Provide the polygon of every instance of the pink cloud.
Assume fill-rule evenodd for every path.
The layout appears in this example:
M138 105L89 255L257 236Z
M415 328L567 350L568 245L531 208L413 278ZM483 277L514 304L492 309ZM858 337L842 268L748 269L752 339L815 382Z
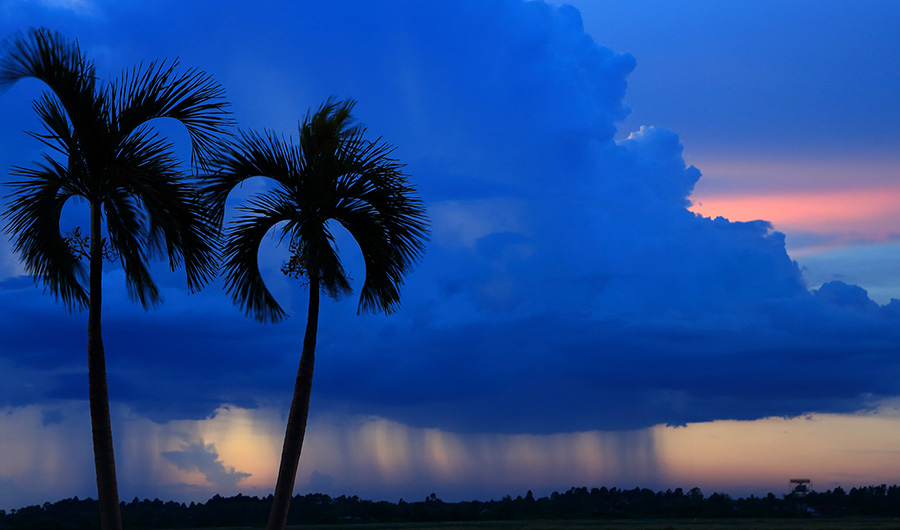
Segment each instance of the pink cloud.
M732 221L747 221L763 219L771 222L777 230L785 232L809 232L824 235L852 235L872 240L885 240L895 236L900 232L900 186L853 190L785 191L758 193L742 193L738 192L702 195L693 197L694 203L690 210L706 217L724 217Z

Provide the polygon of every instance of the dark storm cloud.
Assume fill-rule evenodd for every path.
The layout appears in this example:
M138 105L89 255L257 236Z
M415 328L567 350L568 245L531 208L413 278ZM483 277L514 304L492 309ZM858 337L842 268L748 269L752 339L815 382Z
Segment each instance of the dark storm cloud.
M295 370L293 357L286 359L300 339L288 333L283 337L271 337L262 348L258 339L272 329L243 317L216 286L203 295L185 296L177 289L165 290L166 303L159 310L146 312L127 299L121 271L105 275L104 345L106 349L111 399L128 404L154 421L208 417L222 402L252 408L256 405L255 395L264 395L278 375ZM69 312L32 287L26 290L0 291L0 301L7 310L0 324L0 334L6 338L0 352L0 362L8 366L6 379L0 389L0 404L19 405L46 400L87 399L86 312Z
M569 314L455 327L428 334L428 341L410 347L411 352L398 353L376 346L359 353L370 359L324 364L319 374L324 399L367 404L363 408L418 424L476 430L545 431L606 427L632 428L661 423L677 424L714 419L752 419L773 415L792 416L812 411L847 412L867 407L873 395L895 395L898 391L898 365L895 354L898 337L895 320L865 318L844 309L824 308L812 299L792 299L759 307L755 314L740 315L745 321L720 316L599 319Z
M880 396L898 395L898 303L878 308L858 286L831 283L809 293L797 265L785 252L784 237L764 221L741 223L699 217L685 209L701 171L685 164L678 134L649 126L616 143L617 125L628 115L626 87L636 59L600 46L583 29L576 9L508 0L450 2L339 2L288 7L276 13L268 7L226 5L211 15L267 28L257 39L226 34L223 23L197 29L197 43L177 40L180 16L172 25L153 23L156 8L136 7L137 16L148 17L145 40L88 33L117 69L146 59L142 45L178 42L228 87L238 119L247 127L269 127L289 135L297 120L331 93L358 98L357 117L398 149L430 210L434 233L425 257L403 288L403 309L395 316L355 316L356 300L323 301L312 414L332 408L456 430L524 432L635 428L656 424L860 410ZM127 302L120 270L108 273L104 286L104 336L110 368L110 396L156 421L209 416L224 402L246 407L287 402L296 370L305 313L305 293L278 276L279 261L267 247L260 253L269 283L294 314L286 323L262 326L244 317L215 286L188 298L177 275L163 275L166 304L148 313ZM0 327L5 339L0 361L37 382L0 395L10 404L75 397L84 391L85 314L71 315L19 279L0 284L4 315ZM183 464L222 466L203 444L169 455ZM351 242L339 240L352 276L360 280L364 274ZM188 3L171 6L176 16Z

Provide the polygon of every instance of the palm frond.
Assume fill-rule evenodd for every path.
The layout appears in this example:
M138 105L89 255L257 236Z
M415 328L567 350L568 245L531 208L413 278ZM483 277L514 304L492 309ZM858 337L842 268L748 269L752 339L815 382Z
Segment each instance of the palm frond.
M132 134L151 120L159 118L171 118L180 122L188 131L192 144L192 165L205 169L224 147L233 123L225 97L224 89L209 75L196 69L191 69L181 73L176 72L177 61L168 64L164 62L150 63L146 69L139 67L124 73L119 81L108 86L108 96L112 103L116 130L121 139Z
M57 153L67 157L69 152L74 148L74 132L58 99L45 92L33 105L34 109L40 118L44 129L44 133L25 131L28 135L36 139Z
M87 273L84 266L72 252L67 242L60 232L59 223L63 207L68 199L74 195L73 190L66 188L66 169L48 156L43 164L38 164L34 169L13 167L13 175L27 179L7 184L15 190L8 197L5 232L13 236L14 247L21 257L28 273L45 285L48 290L70 310L84 308L87 303L87 293L84 287Z
M55 91L59 91L62 96L93 96L95 80L93 64L82 54L77 41L69 41L57 32L53 32L45 28L31 28L25 33L16 33L4 39L0 61L0 88L5 89L21 79L31 77L41 80Z
M195 187L180 171L170 145L148 130L142 130L128 137L118 151L110 180L110 191L107 196L106 203L109 230L112 235L119 224L122 231L114 241L126 245L121 255L126 272L135 271L135 276L127 278L133 291L144 306L157 304L156 288L145 273L147 260L156 257L167 257L172 271L184 265L190 291L198 290L214 276L216 267L216 252L214 243L217 231ZM140 259L140 264L126 262Z
M145 308L156 307L161 301L159 290L149 273L147 264L148 252L146 242L148 238L146 215L139 200L131 194L119 188L111 189L103 206L111 245L118 253L126 278L126 284L130 298L137 301Z
M118 154L117 161L123 169L115 183L119 187L126 188L140 202L142 209L146 214L146 238L143 242L149 257L167 256L172 271L184 264L189 288L193 291L199 289L214 277L217 259L215 245L217 230L198 190L179 170L177 161L169 150L171 146L146 133L130 136Z
M281 139L270 133L242 132L238 140L225 151L204 183L204 191L217 209L217 219L221 222L228 193L246 179L255 176L271 177L279 184L277 188L255 198L241 210L244 214L229 226L226 247L226 286L236 303L263 321L274 307L280 317L281 311L263 284L259 273L256 252L264 234L278 222L288 221L281 234L290 234L293 266L288 273L316 274L322 289L332 297L350 291L350 284L328 227L328 220L333 219L346 228L360 246L366 267L364 284L360 294L359 311L380 311L388 313L397 309L404 276L422 255L429 228L424 207L402 171L404 166L391 157L394 148L378 139L374 143L364 139L366 129L353 123L351 112L355 102L329 99L314 113L308 113L300 126L298 144Z
M396 219L389 219L397 213L380 211L370 204L362 202L345 203L335 217L353 237L359 246L366 268L365 281L360 293L359 312L379 312L391 313L399 307L399 290L405 276L409 271L413 263L420 257L427 234L423 228L417 228L412 231L417 237L400 234L389 225L397 225Z
M236 141L227 146L211 168L212 172L202 178L202 194L207 198L214 213L216 221L221 225L224 215L226 201L230 192L248 179L263 176L275 181L283 191L289 192L295 184L298 164L296 149L287 141L282 140L272 133L267 131L263 134L241 131Z
M258 255L260 245L267 232L280 222L287 222L281 230L282 238L293 230L297 222L295 218L295 210L283 194L275 192L252 200L239 209L243 213L234 220L225 244L224 255L225 286L235 302L248 314L263 322L276 322L281 320L285 313L267 288L259 270Z
M32 29L24 34L15 34L4 41L0 58L0 91L25 78L34 78L44 82L65 110L76 134L86 136L99 134L107 107L104 99L97 93L94 66L82 53L76 41L68 41L61 34L42 28Z
M394 148L378 139L372 143L364 139L365 129L359 129L346 139L345 148L351 161L347 174L339 181L341 201L335 207L334 218L350 232L361 249L366 267L365 281L360 293L359 312L394 312L399 306L399 289L413 264L421 258L429 232L429 224L424 207L402 170L404 166L390 156Z

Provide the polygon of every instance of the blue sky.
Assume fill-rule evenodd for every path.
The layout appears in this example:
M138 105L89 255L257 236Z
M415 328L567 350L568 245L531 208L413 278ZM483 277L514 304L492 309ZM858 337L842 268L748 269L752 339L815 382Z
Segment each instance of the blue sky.
M900 44L893 36L900 10L894 2L714 2L586 1L560 5L516 0L222 3L207 11L189 2L82 1L0 2L0 35L43 24L78 40L103 77L166 56L207 71L224 85L239 127L291 135L300 119L330 96L357 99L356 118L396 148L429 211L433 233L425 257L404 285L402 310L391 316L357 316L354 298L323 302L311 413L311 448L304 454L297 492L318 488L336 494L461 498L588 485L721 488L733 493L776 491L791 473L781 468L757 477L750 469L691 475L686 441L713 429L722 440L753 431L775 452L776 422L810 421L830 434L793 429L842 451L864 451L838 434L846 424L888 443L900 428L893 405L899 389L900 223L890 200L900 195L897 184ZM122 495L201 500L216 492L267 493L297 363L307 294L278 271L288 252L273 242L259 253L267 283L292 316L284 324L262 325L245 318L216 284L188 296L181 275L157 268L166 303L150 313L128 302L121 270L109 267L104 280L104 324ZM0 241L0 408L5 412L0 494L10 506L92 492L86 407L86 314L69 314L25 277L6 239ZM0 94L0 168L26 164L40 156L41 146L21 132L37 125L29 105L42 87L25 81ZM825 454L792 474L819 474L818 486L891 480L835 469ZM365 274L351 240L338 240L352 277ZM234 205L265 187L262 178L232 195ZM13 454L45 444L55 461ZM896 455L878 447L887 469L900 469ZM74 204L65 217L76 224L85 206ZM183 144L184 133L160 124Z

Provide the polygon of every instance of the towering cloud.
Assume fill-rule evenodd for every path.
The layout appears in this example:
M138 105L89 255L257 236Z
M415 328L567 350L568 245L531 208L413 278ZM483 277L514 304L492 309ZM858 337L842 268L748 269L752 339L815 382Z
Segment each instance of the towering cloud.
M900 340L895 304L879 309L859 287L835 283L809 293L799 267L785 252L784 237L763 220L741 223L700 217L687 210L700 170L686 165L677 133L649 126L624 135L618 128L628 112L626 86L636 59L598 45L604 36L585 34L577 9L516 0L488 0L371 2L343 0L338 2L245 7L229 3L209 16L223 21L248 20L240 39L224 23L195 28L197 42L182 41L181 16L165 17L138 6L120 16L155 20L141 39L179 43L229 88L238 119L246 126L289 134L297 119L332 93L357 99L359 119L395 146L428 206L434 234L425 259L404 287L402 312L389 317L356 316L353 298L323 305L313 409L372 414L418 427L437 427L459 431L544 433L596 429L608 430L729 418L745 419L819 411L852 411L899 391L894 352ZM157 421L206 417L222 404L284 406L299 352L304 306L296 286L277 273L284 255L267 248L260 254L274 292L299 318L266 327L249 321L214 287L188 299L175 277L167 280L166 305L149 314L127 305L120 272L112 270L105 281L112 398ZM0 363L35 383L0 391L3 405L53 401L83 391L82 338L69 315L16 278L0 283L0 331L6 337ZM141 44L112 26L94 46L117 44L104 59L117 68L144 59ZM365 275L352 242L337 234L351 273L358 281ZM74 330L67 340L53 340L37 330L49 322ZM168 459L209 458L206 445ZM192 7L171 3L174 16Z

